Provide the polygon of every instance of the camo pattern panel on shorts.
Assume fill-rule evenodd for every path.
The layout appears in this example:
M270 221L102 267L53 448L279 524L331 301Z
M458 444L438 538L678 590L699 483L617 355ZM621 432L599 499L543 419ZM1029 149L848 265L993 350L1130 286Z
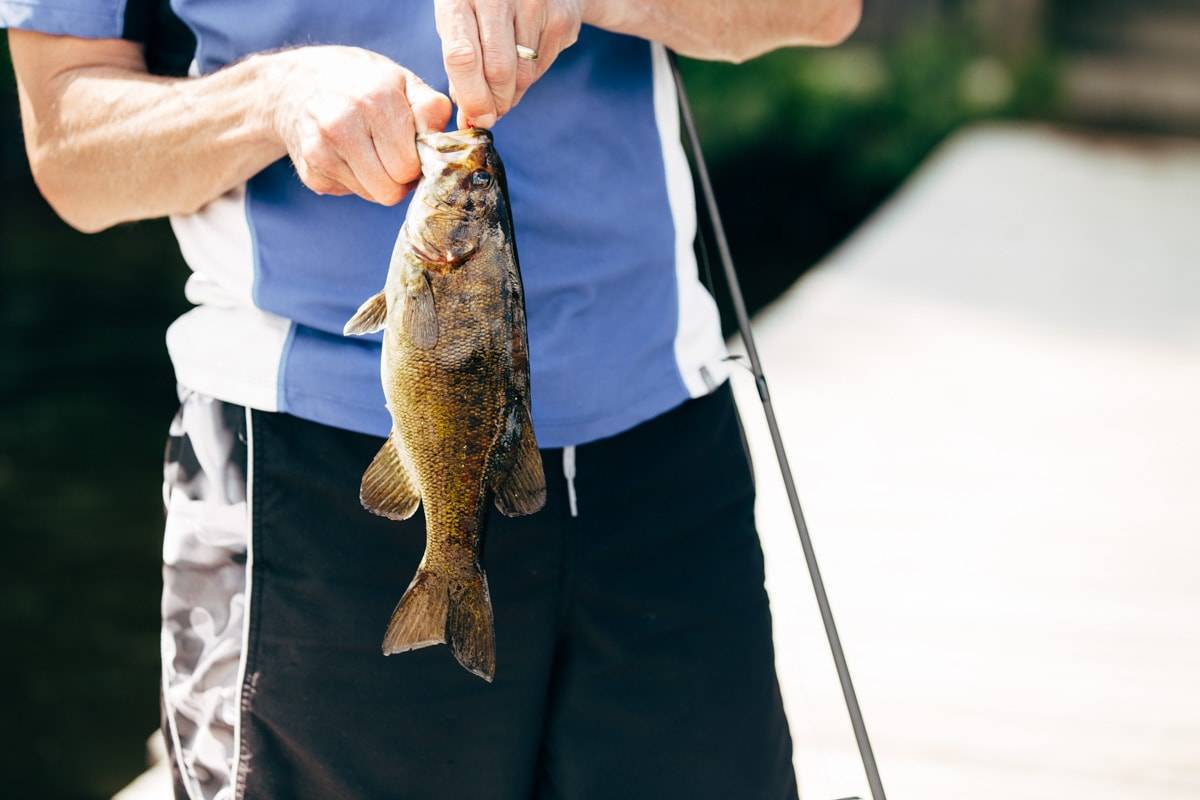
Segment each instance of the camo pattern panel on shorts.
M246 599L248 538L246 409L181 388L181 406L170 427L164 462L164 501L167 511L163 545L162 648L163 730L171 760L176 800L234 800L233 776Z

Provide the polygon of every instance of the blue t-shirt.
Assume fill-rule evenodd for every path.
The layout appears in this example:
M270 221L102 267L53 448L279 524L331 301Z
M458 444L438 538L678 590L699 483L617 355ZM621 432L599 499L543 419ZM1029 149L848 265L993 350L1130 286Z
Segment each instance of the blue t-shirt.
M699 282L692 247L695 230L694 195L679 135L675 93L662 45L585 27L579 39L494 129L496 146L505 163L527 300L534 426L542 447L574 445L619 433L719 384L725 378L724 351L715 304ZM303 186L285 158L194 214L171 218L183 254L192 271L186 294L196 306L168 329L167 344L181 385L225 400L381 436L391 428L379 379L380 338L344 338L341 328L362 301L382 288L406 204L388 208L353 197L318 196ZM0 25L82 37L133 38L146 42L149 63L189 63L191 75L204 75L257 51L314 43L357 45L389 56L443 92L447 87L430 1L326 3L297 0L172 0L170 4L138 0L0 0Z

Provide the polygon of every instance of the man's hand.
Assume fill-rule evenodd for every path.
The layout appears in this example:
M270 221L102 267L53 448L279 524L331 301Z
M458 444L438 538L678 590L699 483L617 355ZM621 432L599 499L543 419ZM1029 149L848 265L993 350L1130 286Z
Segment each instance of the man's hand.
M450 115L450 100L421 81L416 75L382 55L351 46L309 46L262 56L276 87L270 124L287 150L303 183L318 194L343 195L351 193L385 205L394 205L408 194L421 174L414 137L419 133L444 130Z
M448 99L387 58L352 47L311 47L253 56L197 79L149 76L140 44L117 39L89 39L12 30L8 38L17 78L26 148L35 180L49 202L68 223L90 233L127 221L194 212L289 152L303 181L315 191L336 194L354 193L381 203L397 203L419 175L414 133L445 128L450 109ZM741 60L788 44L835 44L852 33L861 11L861 0L434 0L447 70L465 124L492 125L577 37L581 20L602 29L658 41L687 56ZM516 59L517 43L539 52L537 62Z
M459 106L459 126L474 125L487 128L514 107L533 83L543 75L560 53L576 41L581 25L583 0L435 0L436 24L442 41L443 61L449 79L451 95ZM532 49L539 55L536 61L518 59L515 47L519 44Z

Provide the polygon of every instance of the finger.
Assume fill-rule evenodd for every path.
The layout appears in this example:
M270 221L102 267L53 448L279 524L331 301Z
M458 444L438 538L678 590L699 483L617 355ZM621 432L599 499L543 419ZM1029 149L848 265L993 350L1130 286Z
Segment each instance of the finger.
M380 162L370 136L366 121L357 108L371 104L367 103L350 107L336 103L332 109L326 108L320 115L307 121L305 132L300 141L299 155L306 168L344 186L367 200L387 202L397 193L398 185L388 177ZM363 182L371 184L370 190Z
M295 165L302 182L315 193L319 195L344 196L353 192L337 180L311 164L303 161L296 161Z
M514 11L511 0L479 0L476 4L476 18L479 31L484 74L493 98L497 116L502 116L510 109L516 89L517 69L517 58L515 46Z
M323 175L329 180L345 188L347 192L335 192L339 194L351 193L375 203L376 200L359 181L346 161L342 160L337 164L328 168L317 169L319 173Z
M515 43L530 48L541 55L538 49L545 21L544 6L535 0L518 0L515 21ZM538 77L538 61L518 58L516 83L513 104L514 106Z
M527 83L522 87L519 81L517 94L514 99L514 105L518 104L532 85L538 81L554 61L558 53L555 42L543 31L536 46L530 45L538 54L538 58L535 62L522 60L522 64L527 65L524 69L528 70L529 78Z
M300 162L303 166L304 172L313 177L315 185L309 184L317 193L332 194L346 194L338 189L343 188L368 200L374 200L358 180L349 166L333 145L323 143L309 148Z
M447 75L457 97L461 111L468 122L489 128L497 120L494 99L483 73L483 60L480 48L479 34L473 9L463 0L445 0L435 4L437 28L442 40L443 60Z
M580 20L561 4L546 6L545 16L537 46L538 58L533 64L534 72L533 83L548 71L562 51L574 44L580 32ZM518 92L517 102L523 97L524 92Z
M448 93L454 108L455 127L460 130L466 126L466 122L465 115L458 103L458 101L452 86L450 86Z
M415 137L410 137L408 141L414 143L412 157L394 150L395 137L371 135L371 141L389 182L385 195L375 191L370 186L366 187L381 205L395 205L408 196L421 175L420 161L416 161ZM416 168L388 166L388 158L403 158L405 164L410 157ZM407 178L397 178L397 175L407 175Z
M413 73L407 73L406 94L415 124L416 133L421 134L443 131L448 123L452 107L450 99L445 95L429 86Z
M364 192L355 191L367 199L386 205L393 205L401 199L403 186L412 176L397 181L391 177L383 164L365 119L357 118L357 124L344 132L339 144L339 153L357 184ZM347 187L354 188L354 184L342 180ZM381 140L391 137L380 136Z
M352 173L338 154L337 148L330 134L313 126L301 139L298 151L292 154L293 163L302 182L317 194L342 195L360 189Z
M415 179L421 172L415 144L416 129L413 111L403 96L391 94L384 98L380 98L368 108L367 117L370 138L377 157L388 177L396 186L397 192L402 185Z

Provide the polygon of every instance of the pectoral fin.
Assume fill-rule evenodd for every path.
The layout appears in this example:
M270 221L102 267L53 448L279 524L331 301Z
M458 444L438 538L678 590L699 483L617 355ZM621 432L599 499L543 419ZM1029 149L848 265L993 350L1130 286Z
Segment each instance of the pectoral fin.
M343 335L359 335L377 332L385 327L388 308L385 293L381 291L364 302L357 311L346 324L343 331Z
M408 519L414 514L420 503L420 497L401 459L393 437L390 435L365 472L360 486L360 501L364 508L373 513L395 520Z
M427 276L423 274L415 279L409 287L405 300L402 316L402 326L416 346L427 349L435 346L438 336L438 324L434 300Z
M528 410L522 404L517 413L520 433L512 466L509 472L501 478L495 487L495 504L500 512L509 517L533 514L544 506L546 499L546 486L542 461L535 438Z

